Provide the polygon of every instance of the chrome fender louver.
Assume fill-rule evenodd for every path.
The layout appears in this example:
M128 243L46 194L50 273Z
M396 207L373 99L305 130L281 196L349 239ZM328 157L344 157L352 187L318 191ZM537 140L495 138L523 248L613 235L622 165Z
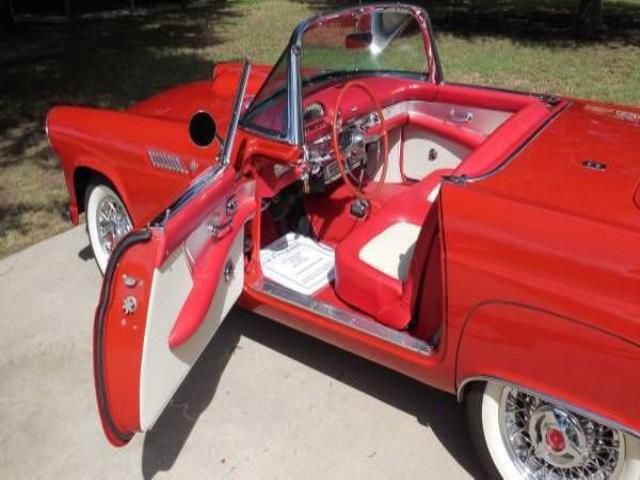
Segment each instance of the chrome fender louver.
M183 164L179 156L162 151L161 150L149 149L148 152L148 156L153 167L181 174L189 174L190 170Z

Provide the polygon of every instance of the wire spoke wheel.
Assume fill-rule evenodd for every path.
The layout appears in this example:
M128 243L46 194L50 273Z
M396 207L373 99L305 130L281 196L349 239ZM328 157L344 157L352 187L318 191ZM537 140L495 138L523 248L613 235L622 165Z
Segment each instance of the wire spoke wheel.
M98 229L100 241L100 246L104 252L110 255L118 242L131 230L132 226L124 207L118 198L112 196L108 196L100 201L98 208Z
M488 478L508 480L640 480L640 437L602 422L544 397L501 381L491 380L472 384L464 395L470 434Z
M114 249L121 239L129 233L133 227L125 206L119 196L110 188L102 183L91 188L85 206L87 217L87 230L95 258L101 271L105 271L109 259Z
M499 421L502 440L514 464L521 474L523 479L532 480L548 479L553 480L614 480L619 478L625 454L625 443L622 435L615 430L511 387L505 387L502 391L499 404Z

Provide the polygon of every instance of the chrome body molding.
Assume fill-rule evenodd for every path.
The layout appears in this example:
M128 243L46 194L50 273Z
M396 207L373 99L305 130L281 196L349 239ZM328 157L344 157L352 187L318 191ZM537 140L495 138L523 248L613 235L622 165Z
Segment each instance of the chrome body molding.
M538 129L534 132L524 141L502 162L493 169L485 173L483 173L473 177L468 177L464 175L460 177L449 176L447 176L447 181L451 181L453 183L463 184L468 182L471 183L481 181L491 177L499 173L503 170L522 152L545 131L547 127L553 123L559 116L573 104L572 100L568 102L560 108L542 123Z
M224 173L225 169L221 162L218 161L216 165L209 167L205 170L193 181L188 189L172 204L161 214L151 222L151 227L160 227L164 226L165 222L201 191L203 190L205 186L219 177Z
M640 439L640 432L608 419L600 415L570 404L564 401L529 388L492 376L484 376L475 376L464 379L457 388L457 396L458 402L463 402L465 388L470 384L477 382L495 382L511 388L519 390L529 395L536 396L546 402L554 404L562 408L576 413L613 429L622 431Z
M185 167L180 157L177 155L157 149L149 149L147 153L153 167L171 172L187 175L191 171L186 167Z
M341 309L327 303L319 301L294 291L268 279L264 278L256 284L251 287L257 291L279 299L286 303L303 309L315 314L400 347L426 356L433 354L433 349L431 345L406 333L387 327L376 321L363 315Z

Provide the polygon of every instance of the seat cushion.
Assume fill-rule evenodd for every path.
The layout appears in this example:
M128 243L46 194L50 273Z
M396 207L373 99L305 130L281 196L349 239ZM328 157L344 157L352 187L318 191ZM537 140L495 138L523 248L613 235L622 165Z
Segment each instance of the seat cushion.
M383 273L397 280L404 282L407 277L414 247L420 231L420 227L412 223L402 222L398 222L392 224L368 241L362 248L359 253L359 259L366 264Z
M404 287L412 270L413 251L423 223L432 203L431 199L436 197L442 175L448 174L451 170L438 170L409 188L404 192L392 198L377 212L366 220L358 224L336 247L336 295L348 304L374 317L380 322L397 329L405 329L411 318L410 299L403 295Z

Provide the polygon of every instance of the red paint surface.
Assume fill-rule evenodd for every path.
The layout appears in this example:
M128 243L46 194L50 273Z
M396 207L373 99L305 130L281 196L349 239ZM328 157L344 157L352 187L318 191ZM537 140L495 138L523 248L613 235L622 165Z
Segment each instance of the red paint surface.
M71 220L78 221L78 211L84 208L84 198L77 198L73 177L83 168L108 179L123 199L135 228L143 227L158 215L189 185L191 181L214 163L221 146L215 141L204 149L189 141L188 122L192 115L202 110L210 112L216 121L218 131L222 135L226 134L232 104L241 70L241 64L218 64L214 80L196 82L176 87L132 106L124 112L75 107L56 107L49 112L47 119L48 136L54 150L61 161L70 197ZM148 157L148 149L155 149L178 156L186 168L194 161L197 168L188 174L181 174L152 167ZM253 66L247 88L247 100L255 93L266 77L270 67L258 65Z
M489 178L466 185L445 184L442 191L448 294L448 317L451 346L458 349L456 383L480 374L503 378L563 400L638 431L640 424L634 407L640 400L638 376L640 369L640 249L640 218L632 201L640 166L633 156L640 144L634 129L627 122L591 111L587 104L578 101L555 120L502 170ZM604 172L584 168L582 162L587 158L608 164Z
M155 252L158 245L157 237L146 243L134 245L124 254L114 272L113 281L109 288L110 299L107 314L104 322L103 375L107 397L107 404L103 404L98 396L98 407L105 435L113 445L120 446L125 443L114 433L107 419L111 418L115 426L119 431L130 435L140 430L139 403L140 370L149 299ZM132 294L137 300L137 311L132 315L125 315L122 308L124 300ZM136 286L132 288L126 287L122 279L125 274L137 280ZM94 343L97 341L97 331L94 331ZM100 372L95 371L96 383ZM94 329L98 328L97 317ZM98 345L94 345L94 353Z

